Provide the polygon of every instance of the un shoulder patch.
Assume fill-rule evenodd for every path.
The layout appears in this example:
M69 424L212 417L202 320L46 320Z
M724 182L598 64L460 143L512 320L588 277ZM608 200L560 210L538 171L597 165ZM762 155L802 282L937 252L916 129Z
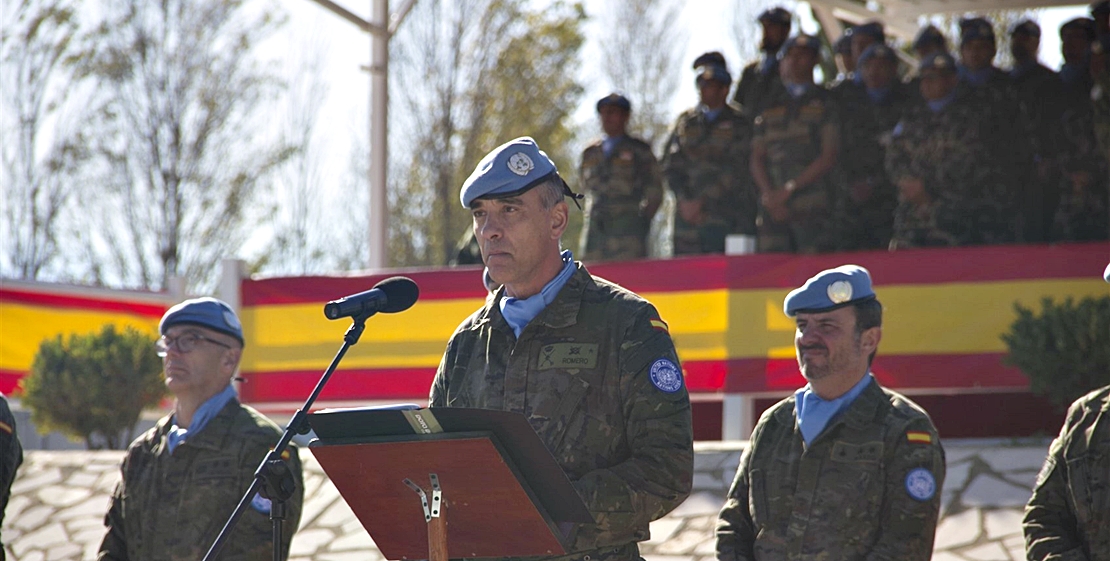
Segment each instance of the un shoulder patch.
M653 385L658 389L667 393L675 393L682 389L683 385L682 375L677 365L673 362L665 358L659 358L650 366L650 378Z
M916 500L924 502L934 498L936 491L936 481L934 476L928 469L922 468L917 468L910 471L907 475L905 481L905 486L908 494Z

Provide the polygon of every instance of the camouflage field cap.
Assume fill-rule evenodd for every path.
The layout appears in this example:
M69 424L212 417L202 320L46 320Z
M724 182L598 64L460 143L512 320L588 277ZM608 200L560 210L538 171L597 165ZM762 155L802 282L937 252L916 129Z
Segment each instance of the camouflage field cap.
M761 23L772 23L781 25L790 26L792 17L789 11L781 7L774 7L764 11L758 16L757 21Z
M597 101L596 110L600 113L601 108L607 106L613 106L627 111L631 111L631 104L627 97L616 92L613 92Z
M932 25L927 25L920 30L913 41L912 48L916 50L931 46L936 46L946 50L946 40L942 32L936 27Z
M858 302L875 298L875 294L872 288L871 278L867 269L857 265L845 265L823 271L806 281L804 285L790 292L784 301L784 313L791 318L798 313L823 313Z
M184 301L170 308L161 319L159 326L160 333L164 335L169 328L175 325L186 324L201 326L230 336L238 340L240 344L244 344L244 340L241 322L230 305L218 299L209 297L203 297Z
M961 44L971 40L980 39L986 39L995 42L995 37L992 25L989 21L984 18L978 17L973 18L966 18L959 20Z
M1096 30L1096 24L1093 18L1079 17L1066 21L1060 28L1060 34L1062 38L1065 31L1072 30L1083 32L1088 40L1093 41L1097 35Z
M1039 38L1041 35L1041 28L1036 22L1026 19L1014 25L1010 33L1011 36L1021 34L1027 35L1027 36Z

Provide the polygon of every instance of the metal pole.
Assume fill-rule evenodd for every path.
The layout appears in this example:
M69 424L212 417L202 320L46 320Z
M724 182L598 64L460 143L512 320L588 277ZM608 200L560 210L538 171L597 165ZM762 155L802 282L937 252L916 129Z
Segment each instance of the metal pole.
M369 261L368 265L370 269L383 269L386 265L387 213L386 185L388 156L387 135L388 85L388 52L389 34L384 32L371 32L371 41L370 169L369 174L370 195L369 222ZM388 0L373 0L372 25L382 30L387 29L389 22Z

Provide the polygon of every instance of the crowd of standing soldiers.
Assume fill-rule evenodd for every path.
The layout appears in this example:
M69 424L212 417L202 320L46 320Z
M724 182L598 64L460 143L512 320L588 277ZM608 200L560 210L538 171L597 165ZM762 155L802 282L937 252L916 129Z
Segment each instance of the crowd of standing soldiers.
M955 53L942 32L931 24L921 29L911 45L917 62L891 45L880 21L851 26L829 49L817 37L791 33L792 15L783 8L770 8L757 18L762 27L761 56L743 68L735 88L724 57L715 51L701 55L693 62L700 103L678 116L658 161L645 143L626 134L632 102L622 94L607 95L596 104L605 135L583 151L578 181L588 200L579 257L587 261L647 257L650 224L667 189L674 195L673 254L723 253L730 235L749 242L745 251L800 253L1013 243L1045 243L1110 239L1110 55L1110 1L1093 3L1090 16L1070 20L1060 27L1063 66L1056 72L1037 61L1041 30L1036 22L1024 19L1009 30L1013 67L1006 71L993 65L998 43L991 21L978 17L960 19ZM839 75L819 86L813 72L827 50L833 51Z

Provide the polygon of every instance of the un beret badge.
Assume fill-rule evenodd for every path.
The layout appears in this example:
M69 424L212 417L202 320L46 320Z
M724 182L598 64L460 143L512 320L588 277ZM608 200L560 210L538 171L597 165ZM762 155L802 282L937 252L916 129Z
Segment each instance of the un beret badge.
M508 169L518 176L526 176L534 167L534 163L528 155L522 152L517 152L510 157L507 162Z
M845 280L840 280L829 285L827 289L827 294L830 300L835 304L840 304L851 300L853 291L850 283Z

